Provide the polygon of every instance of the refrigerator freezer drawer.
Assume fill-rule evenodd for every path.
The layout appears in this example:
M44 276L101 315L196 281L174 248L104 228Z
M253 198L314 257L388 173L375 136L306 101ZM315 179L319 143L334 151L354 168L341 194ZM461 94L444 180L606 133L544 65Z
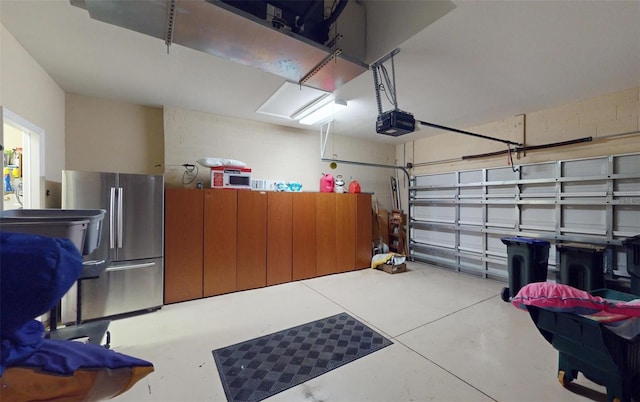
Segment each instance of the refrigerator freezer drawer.
M82 281L82 319L87 320L122 314L161 307L163 302L163 258L133 261L110 266L99 278ZM67 304L63 309L63 321L67 322L75 320L74 306Z

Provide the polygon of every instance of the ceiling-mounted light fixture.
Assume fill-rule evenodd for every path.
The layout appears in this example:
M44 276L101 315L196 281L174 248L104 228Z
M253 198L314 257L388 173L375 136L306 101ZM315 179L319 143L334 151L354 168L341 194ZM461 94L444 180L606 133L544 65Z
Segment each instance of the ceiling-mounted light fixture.
M257 113L277 117L290 119L301 111L316 103L330 101L331 93L319 90L292 82L286 81L282 85L269 99L256 110Z
M325 99L320 102L315 103L300 112L295 114L292 118L299 121L300 124L307 125L313 125L320 122L324 122L332 119L335 113L347 108L347 101L336 99Z

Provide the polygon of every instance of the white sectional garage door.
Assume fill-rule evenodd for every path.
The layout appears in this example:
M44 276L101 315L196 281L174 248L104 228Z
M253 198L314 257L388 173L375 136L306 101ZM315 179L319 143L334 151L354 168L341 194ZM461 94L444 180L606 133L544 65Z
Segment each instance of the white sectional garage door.
M415 176L409 189L410 219L409 231L410 255L413 259L463 271L477 273L485 277L507 278L506 247L499 239L509 236L523 236L551 241L549 268L552 274L556 269L555 241L579 242L608 246L605 256L605 270L617 276L627 277L625 252L621 244L622 239L640 234L640 154L626 154L593 158L522 165L517 171L511 167L493 168Z

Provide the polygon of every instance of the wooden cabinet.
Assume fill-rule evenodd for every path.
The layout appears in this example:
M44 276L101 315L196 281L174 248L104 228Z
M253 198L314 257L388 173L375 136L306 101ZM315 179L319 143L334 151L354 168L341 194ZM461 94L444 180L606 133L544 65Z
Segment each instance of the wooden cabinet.
M372 198L370 194L357 194L356 220L355 224L356 228L356 257L355 268L358 269L366 268L371 266L372 252Z
M236 266L237 254L237 191L222 189L208 189L199 191L204 193L204 262L201 267L204 285L203 293L205 297L237 291L237 270Z
M336 260L337 256L336 249L336 193L316 193L316 272L317 276L331 274L338 272L336 265Z
M298 280L312 278L316 276L316 193L300 193L294 195L292 201L292 241L293 245L292 254L292 280Z
M347 272L356 269L356 232L357 194L336 194L336 228L335 237L336 259L336 268L337 272Z
M238 212L237 219L238 230L237 235L237 290L244 290L266 286L266 259L267 237L267 202L268 196L266 192L239 190L238 194L237 203Z
M199 190L183 189L167 189L165 193L165 238L164 303L168 304L203 297L203 279L202 275L203 253L203 192Z
M165 304L256 288L340 272L369 267L371 258L371 194L285 193L222 189L166 189L165 197Z
M293 239L292 234L293 198L292 193L276 192L269 192L267 198L267 245L266 268L266 285L268 286L292 281L292 253Z

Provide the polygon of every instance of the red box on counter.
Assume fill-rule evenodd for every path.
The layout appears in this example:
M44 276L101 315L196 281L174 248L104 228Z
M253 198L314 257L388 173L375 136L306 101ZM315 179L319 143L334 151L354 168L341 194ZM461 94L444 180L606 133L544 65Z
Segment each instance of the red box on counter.
M251 175L252 169L247 167L221 166L216 167L211 167L211 188L223 188L246 189L251 189Z

